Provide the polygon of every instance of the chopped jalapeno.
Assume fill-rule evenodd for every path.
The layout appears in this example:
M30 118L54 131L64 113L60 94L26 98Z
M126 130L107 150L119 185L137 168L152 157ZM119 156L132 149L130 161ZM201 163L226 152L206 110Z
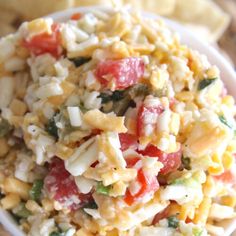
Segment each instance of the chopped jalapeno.
M36 200L34 201L38 201L40 199L41 193L43 186L44 182L43 184L43 180L35 180L35 182L34 182L32 187L29 193L31 199Z
M77 68L78 67L90 61L92 59L89 57L80 57L76 58L70 59L74 64Z
M49 236L62 236L62 234L61 233L57 231L54 231L50 233Z
M230 128L233 128L231 126L227 121L223 115L220 115L219 118L221 122L225 125Z
M189 157L186 157L182 156L181 159L182 164L185 169L190 170L191 170L191 164L190 166L191 161Z
M9 124L7 120L3 119L1 119L0 122L0 138L5 136L6 135L10 132L12 128L10 124Z
M30 216L31 214L31 212L26 208L24 203L20 203L18 207L14 210L13 211L16 216L20 218L26 218Z
M45 128L46 128L46 130L49 134L57 139L58 139L58 127L56 126L55 117L54 115L50 120L49 118L49 120Z
M198 86L198 90L201 90L207 87L214 82L217 78L206 78L208 79L204 79L199 82Z
M83 208L96 209L98 209L98 207L95 201L91 201L93 202L90 202L83 206Z
M168 217L167 221L168 219L168 227L175 228L177 228L179 225L179 221L176 216L172 216Z
M111 186L105 186L101 183L103 182L99 182L97 186L96 191L97 193L105 195L109 195L110 189L111 191Z

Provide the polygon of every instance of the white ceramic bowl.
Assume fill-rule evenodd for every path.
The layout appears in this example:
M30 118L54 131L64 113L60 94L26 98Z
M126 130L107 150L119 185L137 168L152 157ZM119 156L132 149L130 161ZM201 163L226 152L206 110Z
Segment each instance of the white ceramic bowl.
M167 25L169 27L180 34L181 40L182 43L187 45L192 48L207 56L211 64L215 65L220 69L221 73L221 77L223 80L229 93L236 98L236 73L232 67L224 57L220 55L218 51L209 45L205 43L200 40L201 35L198 36L194 35L182 26L179 24L171 20L163 18ZM52 17L55 21L62 22L68 20L73 13L81 12L82 13L90 11L92 9L99 9L105 11L110 11L113 9L99 6L94 6L91 7L74 8L52 14L46 17ZM1 209L0 210L0 221L9 232L14 236L23 236L25 235L18 227L9 213ZM228 220L220 223L225 228L225 232L224 236L230 236L236 228L236 219ZM143 13L144 17L155 18L161 18L154 14L150 13Z

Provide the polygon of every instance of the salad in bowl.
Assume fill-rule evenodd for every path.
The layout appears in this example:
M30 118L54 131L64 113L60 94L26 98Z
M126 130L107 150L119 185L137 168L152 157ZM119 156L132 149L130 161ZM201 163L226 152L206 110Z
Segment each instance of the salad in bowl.
M0 44L0 171L1 207L10 212L25 233L32 236L96 236L129 236L160 235L189 236L222 235L226 232L220 223L235 218L236 192L235 156L236 152L236 126L234 118L236 110L234 98L227 93L218 68L210 64L207 57L181 43L178 35L168 28L161 19L148 18L126 9L107 11L92 8L90 11L72 14L69 20L60 23L48 18L23 23L16 33L1 39Z

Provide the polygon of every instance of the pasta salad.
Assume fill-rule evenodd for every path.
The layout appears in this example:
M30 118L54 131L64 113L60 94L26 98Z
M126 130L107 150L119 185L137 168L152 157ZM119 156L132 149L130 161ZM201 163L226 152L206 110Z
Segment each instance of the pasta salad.
M145 18L136 12L121 9L110 12L95 10L85 13L76 13L66 22L58 23L50 19L39 19L23 23L15 34L0 39L0 171L1 207L9 211L19 224L20 228L29 236L137 236L160 235L187 236L224 235L224 228L219 225L224 220L235 218L236 192L235 156L236 152L236 126L234 118L236 112L234 98L228 94L220 77L220 72L216 66L210 64L205 56L181 44L178 34L168 29L162 20Z

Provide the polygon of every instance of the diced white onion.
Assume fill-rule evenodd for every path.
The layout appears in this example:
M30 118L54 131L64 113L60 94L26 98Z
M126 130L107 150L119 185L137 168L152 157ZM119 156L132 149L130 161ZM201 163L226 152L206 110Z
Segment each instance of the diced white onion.
M78 127L82 125L82 121L81 114L79 107L67 107L67 110L68 112L71 125L71 126Z
M81 193L85 194L89 193L95 184L95 181L88 179L82 176L76 176L75 178L75 182Z
M59 84L57 83L51 83L40 87L36 92L37 97L41 99L44 99L52 96L61 95L63 94L63 90Z
M0 109L5 108L9 105L12 99L14 90L14 82L12 77L3 77L1 78L0 79Z
M96 138L91 138L80 146L80 147L76 149L75 153L68 159L65 162L65 168L74 176L78 176L83 174L90 166L92 164L97 160L98 152L98 148L97 141L94 139Z

